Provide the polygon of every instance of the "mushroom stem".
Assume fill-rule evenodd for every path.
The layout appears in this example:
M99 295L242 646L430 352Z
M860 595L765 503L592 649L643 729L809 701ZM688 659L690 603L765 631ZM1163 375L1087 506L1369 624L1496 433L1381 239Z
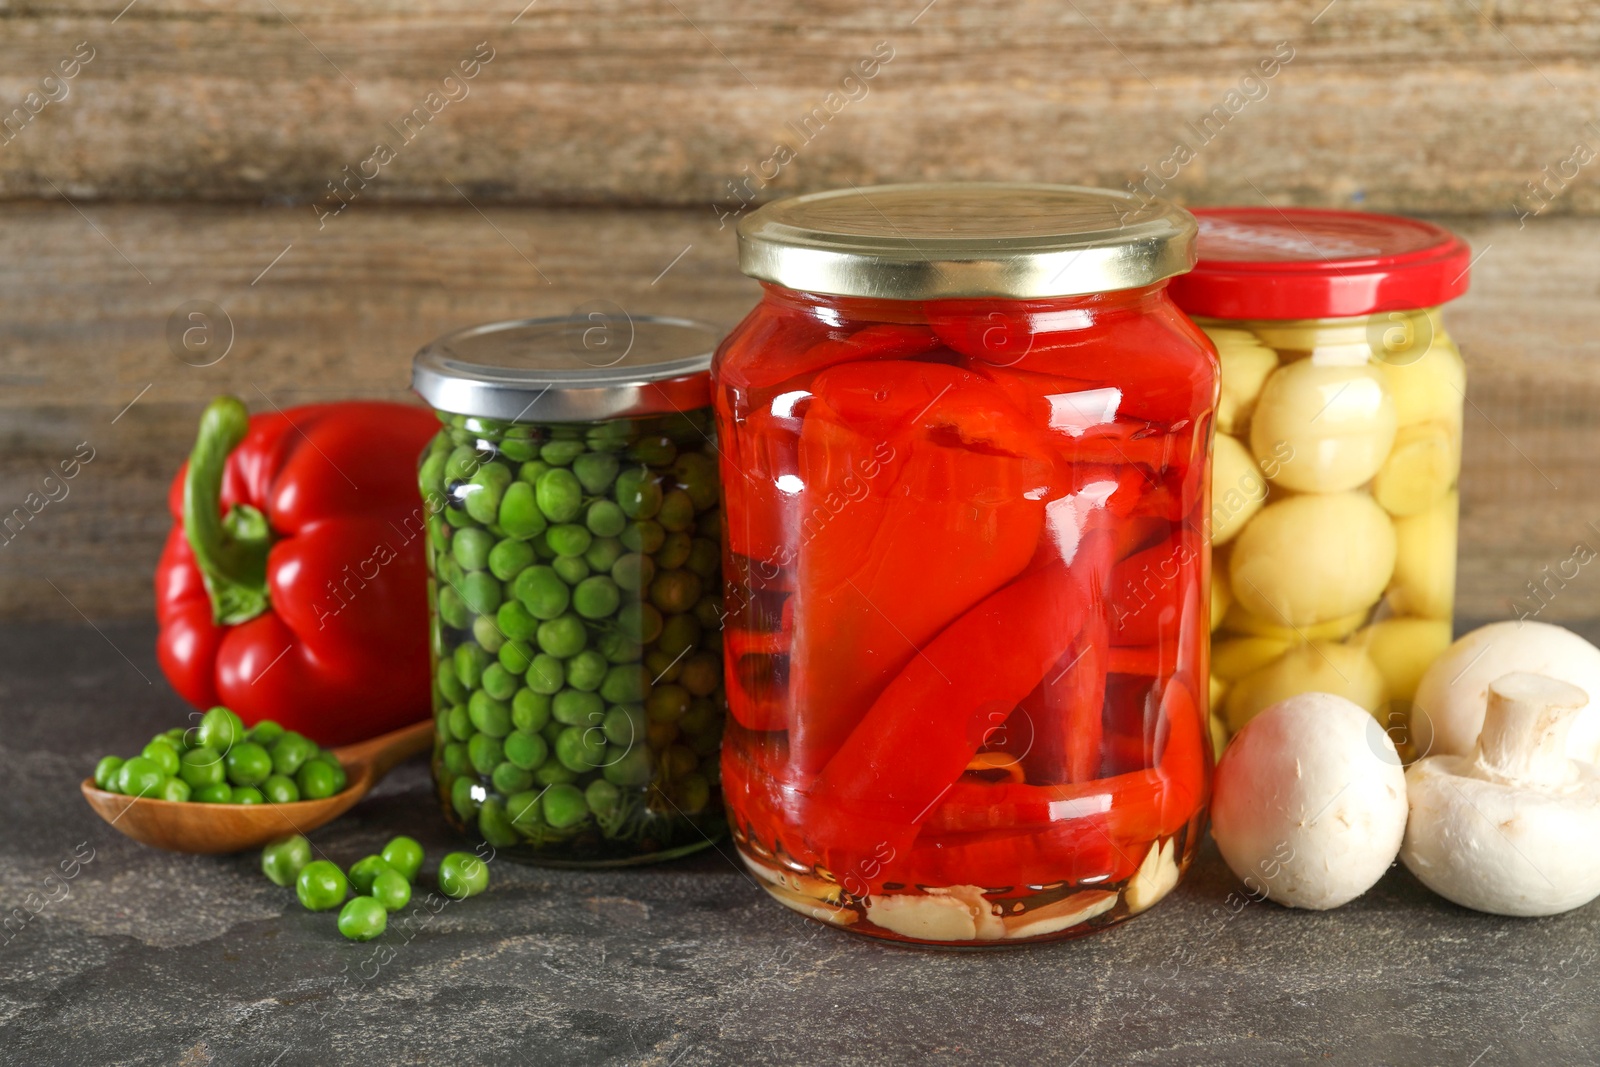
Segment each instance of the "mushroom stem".
M1506 674L1489 685L1484 725L1478 738L1477 761L1484 768L1503 778L1518 782L1548 786L1559 786L1571 778L1575 769L1566 752L1567 736L1581 709L1589 702L1586 692L1576 686L1545 676L1522 671Z

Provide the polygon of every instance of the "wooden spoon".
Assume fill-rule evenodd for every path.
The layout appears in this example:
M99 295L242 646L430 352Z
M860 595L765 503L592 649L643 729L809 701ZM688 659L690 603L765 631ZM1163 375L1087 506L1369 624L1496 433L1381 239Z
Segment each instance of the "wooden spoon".
M330 750L347 771L347 788L329 798L281 804L242 805L168 801L127 796L98 789L91 777L81 783L82 793L97 813L117 830L144 844L173 851L210 854L237 852L259 847L276 838L317 828L340 816L365 795L395 765L430 748L435 730L434 722L428 720L358 743Z

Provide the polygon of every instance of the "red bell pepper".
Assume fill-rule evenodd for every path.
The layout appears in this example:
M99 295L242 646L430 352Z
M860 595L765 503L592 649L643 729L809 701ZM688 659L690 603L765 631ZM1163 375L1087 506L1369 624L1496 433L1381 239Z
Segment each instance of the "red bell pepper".
M414 463L439 425L425 409L389 403L360 402L314 405L249 416L241 401L223 396L206 408L193 452L172 483L168 505L175 521L156 573L159 661L173 688L198 708L224 703L249 723L270 718L327 746L362 740L428 717L431 703L425 556L427 510L418 494Z

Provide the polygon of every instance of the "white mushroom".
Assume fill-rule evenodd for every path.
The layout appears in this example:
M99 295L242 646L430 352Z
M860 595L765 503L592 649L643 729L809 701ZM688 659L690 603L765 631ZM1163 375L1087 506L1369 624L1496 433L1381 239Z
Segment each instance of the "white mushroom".
M1407 811L1404 771L1391 741L1368 712L1343 697L1311 691L1285 699L1255 716L1233 739L1216 767L1211 831L1227 864L1249 888L1287 906L1321 910L1341 906L1372 887L1393 862L1404 835Z
M1568 730L1588 699L1583 689L1546 676L1518 671L1499 678L1489 686L1485 721L1473 756L1432 756L1419 761L1407 773L1411 815L1400 859L1430 889L1462 906L1494 914L1518 916L1553 915L1583 905L1600 893L1600 768L1567 757Z
M1529 620L1494 623L1473 631L1453 643L1424 673L1416 689L1411 716L1411 739L1419 755L1471 755L1483 725L1489 682L1515 670L1538 673L1573 684L1588 693L1600 693L1600 648L1561 627ZM1600 708L1592 704L1578 716L1568 736L1568 756L1593 763L1600 763Z

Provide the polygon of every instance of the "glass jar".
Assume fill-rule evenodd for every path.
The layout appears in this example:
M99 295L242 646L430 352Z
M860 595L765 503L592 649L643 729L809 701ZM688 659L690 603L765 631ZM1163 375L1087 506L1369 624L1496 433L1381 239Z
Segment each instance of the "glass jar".
M1169 302L1164 280L1191 265L1194 221L1181 209L1096 189L976 183L890 186L797 197L765 206L740 222L741 269L765 283L763 300L722 344L712 370L726 494L728 731L722 765L732 832L743 860L774 898L810 917L882 939L949 945L1012 944L1077 936L1131 917L1170 892L1197 847L1209 785L1204 523L1216 366L1205 337Z
M459 831L486 840L506 856L554 866L624 865L674 857L705 847L724 832L717 755L725 713L720 640L720 502L707 370L717 331L687 320L599 315L488 324L448 334L422 349L414 360L413 385L444 424L421 459L419 481L426 511L436 734L432 769L446 817Z
M1197 320L1218 347L1221 372L1213 482L1212 536L1217 577L1212 595L1212 696L1222 715L1211 724L1219 743L1267 706L1296 693L1321 690L1345 696L1373 713L1409 757L1409 706L1423 671L1451 643L1464 389L1464 362L1440 320L1438 306L1467 289L1470 249L1450 232L1420 221L1365 213L1298 209L1200 209L1199 265L1171 286L1174 300Z

